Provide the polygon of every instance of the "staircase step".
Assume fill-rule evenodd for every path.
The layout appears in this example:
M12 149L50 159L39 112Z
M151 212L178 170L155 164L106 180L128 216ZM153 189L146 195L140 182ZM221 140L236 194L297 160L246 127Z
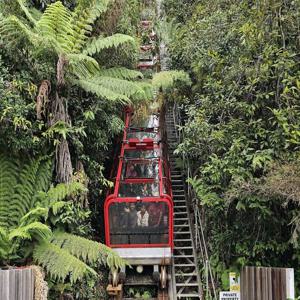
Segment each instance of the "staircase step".
M175 218L174 221L187 221L190 219L186 218Z
M196 267L196 265L194 264L174 264L174 267Z
M194 298L201 299L200 296L201 295L195 294L177 294L177 298L180 299L184 300L183 299L183 297L188 299L190 298Z
M189 249L193 249L193 247L192 246L178 247L175 246L174 249L177 250L182 250Z
M197 276L197 274L195 273L175 273L175 276L180 277L178 276L187 277Z
M194 258L194 255L173 255L173 256L175 259L178 258Z
M198 283L176 283L176 287L198 287Z
M191 234L190 231L175 231L174 234L180 234L184 235Z
M174 240L175 244L177 242L192 242L192 239L181 239L175 238Z

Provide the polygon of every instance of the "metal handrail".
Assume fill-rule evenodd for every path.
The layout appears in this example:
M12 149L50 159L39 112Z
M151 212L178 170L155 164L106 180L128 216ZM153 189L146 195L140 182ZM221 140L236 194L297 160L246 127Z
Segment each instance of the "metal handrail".
M202 220L200 210L198 203L198 199L188 179L187 182L187 186L188 204L192 206L194 215L193 223L194 227L195 245L197 250L199 250L202 261L205 268L205 274L206 288L207 296L211 299L217 299L217 294L214 279L210 262L209 255L205 238ZM182 120L180 110L177 103L174 103L173 108L173 117L176 130L175 131L176 137L179 143L184 142L184 132L185 131L181 130L182 126ZM182 154L183 166L187 179L192 178L192 175L189 158L186 154ZM210 290L209 286L209 280L212 286Z

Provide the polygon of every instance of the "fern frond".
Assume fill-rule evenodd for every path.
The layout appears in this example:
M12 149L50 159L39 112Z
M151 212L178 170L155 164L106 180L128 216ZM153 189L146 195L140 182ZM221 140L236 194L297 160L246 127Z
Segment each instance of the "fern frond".
M50 207L52 210L54 216L57 215L57 214L60 210L61 209L69 203L65 201L57 201L59 202L55 202L50 205Z
M124 260L117 255L113 250L106 246L102 244L77 236L63 232L55 232L52 239L52 243L62 248L70 253L79 259L89 263L93 263L99 261L104 264L106 264L111 268L118 268L122 267L126 264Z
M135 45L135 39L132 37L127 35L121 34L114 34L114 35L107 37L101 37L101 36L91 40L84 50L83 53L87 55L93 55L105 49L114 48L116 48L124 44L130 44Z
M7 229L3 227L0 226L0 238L3 238L7 236Z
M19 4L19 5L29 21L34 25L36 24L36 20L35 19L30 12L24 3L24 0L17 0Z
M114 68L104 69L100 69L100 71L98 73L100 76L111 77L122 79L129 80L143 79L143 74L140 72L135 70L131 70L124 67L112 67Z
M118 93L124 95L129 98L136 99L145 99L146 97L144 90L138 83L125 80L116 78L102 76L98 76L91 79L95 82L95 83L100 85Z
M80 78L88 78L92 76L94 76L98 73L100 69L97 61L93 58L89 56L82 54L68 54L67 57L69 61L69 67L71 72L75 75Z
M35 185L37 172L41 163L43 159L41 158L34 160L29 160L29 162L20 167L19 172L17 185L15 187L15 193L11 196L10 210L11 208L10 216L11 220L8 221L12 226L17 225L20 218L24 216L31 208L32 199L36 191L35 189Z
M16 179L18 175L18 168L14 160L5 155L0 153L0 210L0 226L5 228L9 227L9 223L10 217L11 207L10 207L12 195L14 194L14 189L17 183Z
M74 42L72 46L72 53L77 53L81 52L82 48L86 43L87 38L91 33L93 29L92 25L99 16L104 12L105 12L108 7L110 0L79 0L76 6L75 10L72 15L72 18L70 22L71 27L72 27Z
M10 16L8 17L0 20L0 33L1 39L5 40L8 44L15 44L19 41L23 39L28 39L31 44L36 45L41 41L38 35L27 25L21 21L18 17L14 16Z
M187 85L191 85L191 81L189 75L183 71L179 71L174 70L170 71L165 71L158 73L156 73L153 77L152 83L154 87L158 89L160 88L164 89L164 90L172 87L177 83L181 83Z
M144 99L141 100L149 100L153 99L154 96L153 91L153 86L150 84L146 82L138 82L139 86L143 89L145 95Z
M43 224L40 222L34 222L25 226L21 226L10 231L9 235L8 236L10 241L16 238L25 239L30 239L30 240L34 238L42 239L48 239L52 235L52 231L51 230L47 225Z
M47 208L42 207L38 207L36 208L31 210L20 219L20 226L25 226L25 225L38 220L41 218L46 219L48 218L49 209Z
M70 23L71 19L71 12L59 1L55 2L55 3L48 5L45 11L40 19L36 24L36 30L41 33L43 37L52 41L55 46L59 52L68 53L70 52L75 40L73 29Z
M52 278L56 279L65 280L69 275L71 283L73 283L82 278L87 274L97 276L96 272L82 261L71 254L66 250L61 248L57 245L54 244L47 241L44 241L36 246L33 253L33 257L36 262L41 265L45 268Z
M85 91L93 93L97 95L98 97L103 98L110 101L123 104L127 104L131 103L130 99L127 96L119 94L109 89L105 86L103 86L91 80L79 79L81 80L74 80L73 82L84 89Z
M38 191L44 191L44 192L48 190L50 186L52 174L53 166L53 160L49 157L45 156L47 157L43 157L40 164L39 165L36 175L35 184L35 190ZM33 207L36 205L32 204L32 208Z
M71 182L73 183L65 184L61 183L54 187L51 187L47 193L48 203L45 205L50 205L56 202L64 200L67 196L76 195L81 192L86 192L87 190L85 186L81 183L77 182Z

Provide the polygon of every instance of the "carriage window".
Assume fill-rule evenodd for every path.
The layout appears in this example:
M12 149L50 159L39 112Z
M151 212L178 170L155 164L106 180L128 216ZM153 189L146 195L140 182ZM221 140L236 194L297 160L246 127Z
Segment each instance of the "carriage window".
M134 138L136 138L140 140L147 139L145 138L150 138L157 142L160 140L160 136L158 132L157 132L139 131L135 130L127 133L127 140Z
M111 244L115 245L120 244L167 244L169 239L169 208L166 202L144 202L140 201L138 202L133 202L113 203L109 206L110 236Z
M121 182L119 188L119 197L158 197L159 195L159 182L155 181L151 183L129 183Z
M158 149L154 149L152 150L125 150L124 157L124 158L131 159L137 159L141 158L142 159L147 159L156 158L160 157L160 150Z
M152 128L159 127L159 116L157 115L134 115L131 120L130 125L130 127L143 128Z
M123 179L144 178L153 178L157 179L158 177L159 170L158 169L158 164L157 160L124 160L122 168L122 177Z

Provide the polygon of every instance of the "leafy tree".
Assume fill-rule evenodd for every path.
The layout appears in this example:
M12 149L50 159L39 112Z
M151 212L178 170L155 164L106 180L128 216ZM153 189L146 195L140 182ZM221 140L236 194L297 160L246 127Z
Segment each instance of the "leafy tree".
M169 47L173 67L181 67L190 73L193 83L191 92L175 98L182 100L185 123L182 129L184 138L176 151L189 157L195 178L191 181L198 196L200 206L203 211L206 233L211 254L211 261L220 283L230 269L237 269L246 264L272 266L294 267L299 265L299 247L295 243L298 238L298 224L299 207L292 197L298 193L293 183L298 183L299 145L299 62L299 28L297 27L299 15L299 1L286 2L281 0L260 2L238 1L190 1L187 6L185 1L180 5L178 1L166 0L167 16L178 21L177 32ZM289 185L285 179L290 179Z
M9 157L1 152L0 159L0 257L2 264L23 263L32 259L42 265L53 278L64 280L68 277L72 283L87 274L96 275L95 271L87 265L98 261L111 267L120 267L124 262L107 247L96 242L62 231L55 220L56 216L68 202L63 200L68 197L77 195L85 190L84 186L78 182L67 184L60 184L56 186L50 186L50 182L52 170L52 164L50 158L42 158L34 160L30 159L25 163L21 163L18 159Z
M118 103L128 103L133 99L144 99L150 96L145 91L145 86L126 80L141 77L140 73L123 68L104 69L100 67L98 63L92 56L101 51L110 48L115 48L127 43L134 43L134 39L128 35L117 34L107 37L100 36L95 38L90 37L93 29L92 25L99 16L106 11L109 0L78 1L75 10L71 11L59 1L49 5L41 16L37 18L21 0L17 0L26 19L12 15L2 18L0 25L1 37L8 42L8 46L17 45L26 40L26 47L34 46L32 50L35 54L38 61L42 61L46 58L47 64L55 62L52 67L56 75L53 83L44 80L40 87L37 102L37 117L41 118L43 113L47 117L49 126L52 126L54 131L61 136L57 145L56 154L57 160L56 164L57 180L63 182L70 182L72 173L72 164L66 135L70 130L71 122L68 110L68 99L66 86L77 85L86 91L94 93L99 97ZM50 95L50 89L53 84L54 88Z

